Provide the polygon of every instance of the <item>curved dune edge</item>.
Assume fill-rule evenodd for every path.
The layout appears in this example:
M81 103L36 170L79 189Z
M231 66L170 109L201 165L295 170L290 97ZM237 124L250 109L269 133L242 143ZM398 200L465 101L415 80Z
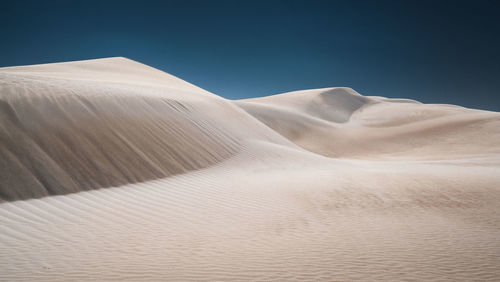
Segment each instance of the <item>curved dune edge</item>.
M496 281L500 275L500 173L500 138L499 113L474 110L448 105L428 105L410 100L363 96L348 88L315 89L245 100L229 101L165 73L123 58L97 60L0 69L0 196L6 202L0 203L0 281L354 281L440 280L445 281Z

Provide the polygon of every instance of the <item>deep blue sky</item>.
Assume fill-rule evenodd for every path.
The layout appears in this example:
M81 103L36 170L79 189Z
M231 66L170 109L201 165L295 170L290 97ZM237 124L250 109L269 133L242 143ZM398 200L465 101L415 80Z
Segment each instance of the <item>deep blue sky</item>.
M32 1L2 0L0 4L0 66L33 64L117 56L124 56L161 69L217 94L232 99L261 96L294 90L335 86L349 86L364 95L411 98L430 103L450 103L470 107L500 111L500 1L240 1L70 1Z

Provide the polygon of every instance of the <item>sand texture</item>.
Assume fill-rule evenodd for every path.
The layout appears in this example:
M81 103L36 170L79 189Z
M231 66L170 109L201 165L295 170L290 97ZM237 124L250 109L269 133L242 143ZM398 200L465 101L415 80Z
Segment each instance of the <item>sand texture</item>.
M423 104L413 100L363 96L351 89L342 87L299 91L259 98L233 101L222 98L166 73L123 57L31 66L0 68L0 281L243 281L419 281L424 280L500 281L500 113L469 109L450 105Z

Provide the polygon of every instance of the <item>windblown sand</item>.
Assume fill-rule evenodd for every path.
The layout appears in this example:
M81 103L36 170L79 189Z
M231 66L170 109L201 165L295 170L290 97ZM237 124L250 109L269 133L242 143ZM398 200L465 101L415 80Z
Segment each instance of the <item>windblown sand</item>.
M224 99L163 72L124 58L106 59L0 69L0 281L81 281L140 280L254 281L411 280L500 280L500 114L448 105L429 105L410 100L363 96L348 88L332 88L300 91L260 98L234 101Z

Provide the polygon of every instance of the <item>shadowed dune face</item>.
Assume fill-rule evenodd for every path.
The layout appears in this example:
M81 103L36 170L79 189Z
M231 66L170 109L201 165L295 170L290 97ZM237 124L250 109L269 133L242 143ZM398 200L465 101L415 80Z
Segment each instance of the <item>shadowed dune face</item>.
M75 67L72 63L30 67L10 68L0 71L0 97L2 135L0 140L1 178L0 198L8 201L71 193L85 190L122 185L166 177L212 165L230 156L239 150L240 143L251 131L251 136L286 143L285 140L227 101L165 74L166 86L162 85L162 73L126 59L98 60L91 64L83 61L83 66ZM125 80L120 84L121 77L113 77L116 71L124 72ZM137 85L126 79L127 75L138 80ZM159 77L157 83L150 77ZM105 80L109 71L111 79ZM233 120L238 120L240 124L236 126Z
M302 114L322 120L337 123L344 123L349 121L351 115L360 108L374 102L370 99L359 94L350 88L339 87L337 88L331 88L297 91L271 96L235 101L244 108L245 102L250 102L289 109L298 114Z

